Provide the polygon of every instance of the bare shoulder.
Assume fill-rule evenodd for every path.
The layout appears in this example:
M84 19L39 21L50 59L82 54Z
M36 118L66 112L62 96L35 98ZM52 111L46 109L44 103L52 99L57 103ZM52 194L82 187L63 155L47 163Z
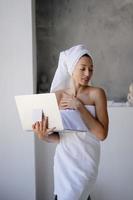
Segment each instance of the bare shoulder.
M97 87L92 87L91 85L90 90L90 94L93 99L93 100L95 103L96 106L97 104L101 103L105 104L105 107L107 103L107 99L106 94L103 88Z

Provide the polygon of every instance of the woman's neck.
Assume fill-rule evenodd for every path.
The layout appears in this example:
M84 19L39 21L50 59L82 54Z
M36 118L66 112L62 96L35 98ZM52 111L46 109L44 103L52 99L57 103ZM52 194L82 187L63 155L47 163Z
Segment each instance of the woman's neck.
M77 96L77 95L82 93L82 91L87 87L85 86L77 85L79 86L73 86L69 88L69 93L75 96Z
M78 91L79 91L81 86L78 84L72 79L71 78L70 86L69 90L72 95L77 96Z

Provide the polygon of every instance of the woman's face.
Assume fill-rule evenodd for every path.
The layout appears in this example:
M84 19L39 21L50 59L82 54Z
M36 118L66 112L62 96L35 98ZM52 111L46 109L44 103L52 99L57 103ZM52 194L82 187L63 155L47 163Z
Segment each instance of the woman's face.
M83 86L87 86L90 79L91 79L93 72L93 63L91 58L87 56L82 56L84 57L81 57L76 65L74 70L72 74L72 77L75 83Z

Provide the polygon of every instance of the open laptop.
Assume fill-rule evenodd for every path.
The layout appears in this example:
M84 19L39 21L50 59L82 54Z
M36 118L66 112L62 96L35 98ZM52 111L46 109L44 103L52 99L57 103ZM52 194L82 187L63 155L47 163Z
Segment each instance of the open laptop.
M21 95L15 96L16 105L23 130L28 131L32 131L32 124L36 122L37 121L41 121L42 119L42 114L44 114L44 116L48 116L48 127L51 128L56 127L55 131L59 131L63 130L63 125L61 117L56 98L55 93L46 93L42 94L38 94L26 95Z
M45 94L41 94L23 95L15 96L16 105L18 110L19 116L22 126L23 130L28 131L32 131L32 124L36 122L37 121L41 121L42 119L42 115L47 116L48 116L48 128L52 128L56 127L54 131L64 131L62 132L68 131L72 131L70 132L77 131L88 131L88 129L81 118L80 113L76 110L69 109L63 110L59 110L59 109L55 93L43 93ZM95 108L92 107L90 111Z

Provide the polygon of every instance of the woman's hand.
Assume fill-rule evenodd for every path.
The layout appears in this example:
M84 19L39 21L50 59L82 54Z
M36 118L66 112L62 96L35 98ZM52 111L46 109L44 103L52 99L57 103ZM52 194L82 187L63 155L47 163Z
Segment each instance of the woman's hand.
M55 127L51 129L48 128L48 117L44 117L43 116L42 121L38 121L34 124L32 125L32 129L34 133L38 136L39 139L43 140L47 139L50 133L53 132L54 132L55 128Z
M63 93L63 97L61 98L60 103L59 105L61 109L79 109L82 105L83 107L83 105L79 99L73 95L70 95L66 93Z

